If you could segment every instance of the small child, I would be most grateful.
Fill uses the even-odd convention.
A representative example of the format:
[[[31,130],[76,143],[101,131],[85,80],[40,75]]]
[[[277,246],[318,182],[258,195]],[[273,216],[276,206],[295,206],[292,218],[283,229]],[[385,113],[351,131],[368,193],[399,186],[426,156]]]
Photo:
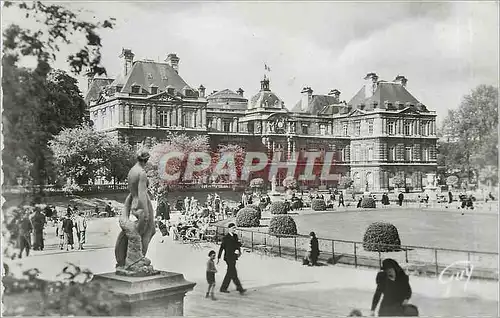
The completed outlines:
[[[210,294],[212,300],[216,300],[215,295],[214,297],[215,281],[215,274],[217,271],[214,261],[216,256],[216,251],[212,250],[208,253],[209,258],[207,262],[206,275],[208,286],[208,290],[206,294],[206,298],[210,298],[209,297]]]

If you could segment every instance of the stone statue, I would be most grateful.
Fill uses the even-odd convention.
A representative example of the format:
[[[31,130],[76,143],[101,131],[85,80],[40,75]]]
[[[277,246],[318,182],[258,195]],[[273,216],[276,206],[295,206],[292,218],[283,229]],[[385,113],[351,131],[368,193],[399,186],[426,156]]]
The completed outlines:
[[[276,192],[276,179],[275,175],[273,175],[271,181],[271,192],[274,193]]]
[[[116,274],[128,276],[146,276],[158,274],[159,271],[154,270],[150,260],[145,257],[151,240],[156,231],[155,226],[154,211],[148,193],[148,179],[144,168],[150,156],[148,152],[142,151],[137,155],[137,162],[130,170],[128,176],[128,186],[130,193],[126,199],[124,206],[124,210],[119,220],[119,224],[122,230],[118,237],[115,248],[116,266]],[[134,217],[132,220],[131,215]]]

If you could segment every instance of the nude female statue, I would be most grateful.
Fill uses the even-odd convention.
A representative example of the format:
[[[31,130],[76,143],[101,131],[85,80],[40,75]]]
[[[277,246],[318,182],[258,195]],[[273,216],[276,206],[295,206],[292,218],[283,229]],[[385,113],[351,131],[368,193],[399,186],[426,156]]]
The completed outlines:
[[[116,268],[116,273],[121,275],[136,276],[144,276],[157,274],[159,272],[154,270],[149,259],[145,257],[151,240],[156,231],[155,226],[154,211],[148,193],[148,184],[147,175],[144,168],[150,156],[148,152],[140,152],[137,157],[137,162],[130,170],[128,176],[128,186],[130,193],[127,198],[124,205],[124,211],[119,220],[119,224],[122,230],[118,237],[115,248],[115,255],[117,263]],[[130,219],[131,213],[135,218],[135,220]]]

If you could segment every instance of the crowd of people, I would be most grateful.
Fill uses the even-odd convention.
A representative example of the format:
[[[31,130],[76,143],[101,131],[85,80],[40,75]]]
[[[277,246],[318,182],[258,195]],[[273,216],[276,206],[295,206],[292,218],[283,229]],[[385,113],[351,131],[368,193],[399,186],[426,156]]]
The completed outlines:
[[[67,251],[75,249],[75,231],[76,233],[76,242],[78,245],[78,250],[83,250],[86,242],[86,238],[87,220],[84,211],[79,211],[77,206],[75,204],[74,206],[68,205],[67,212],[64,216],[57,219],[56,222],[56,235],[59,239],[59,246],[60,250],[65,250]]]

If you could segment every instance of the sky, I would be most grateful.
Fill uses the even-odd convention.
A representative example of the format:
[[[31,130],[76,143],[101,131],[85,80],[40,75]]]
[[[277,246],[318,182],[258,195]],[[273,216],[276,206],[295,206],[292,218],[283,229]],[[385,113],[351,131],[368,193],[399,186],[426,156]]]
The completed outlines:
[[[190,86],[197,88],[202,83],[209,93],[215,90],[243,88],[247,99],[258,92],[266,63],[271,69],[269,73],[271,89],[284,100],[286,106],[291,109],[299,99],[303,87],[310,86],[316,94],[325,94],[336,88],[342,92],[341,99],[348,101],[364,84],[364,76],[371,72],[377,73],[380,79],[391,81],[398,75],[404,75],[408,80],[407,89],[420,101],[438,114],[438,122],[445,117],[449,109],[458,107],[461,99],[479,84],[499,86],[499,31],[498,2],[479,1],[474,2],[275,2],[83,2],[59,3],[73,10],[84,9],[78,15],[87,20],[117,18],[114,30],[101,30],[103,63],[110,77],[114,77],[122,70],[120,56],[122,48],[130,48],[135,54],[135,59],[150,59],[163,61],[169,53],[176,53],[180,59],[179,73]],[[36,29],[36,24],[13,9],[3,11],[3,26],[14,23]],[[78,47],[76,43],[62,48],[54,67],[69,70],[64,58]],[[79,77],[81,90],[86,91],[87,83],[83,77]]]

